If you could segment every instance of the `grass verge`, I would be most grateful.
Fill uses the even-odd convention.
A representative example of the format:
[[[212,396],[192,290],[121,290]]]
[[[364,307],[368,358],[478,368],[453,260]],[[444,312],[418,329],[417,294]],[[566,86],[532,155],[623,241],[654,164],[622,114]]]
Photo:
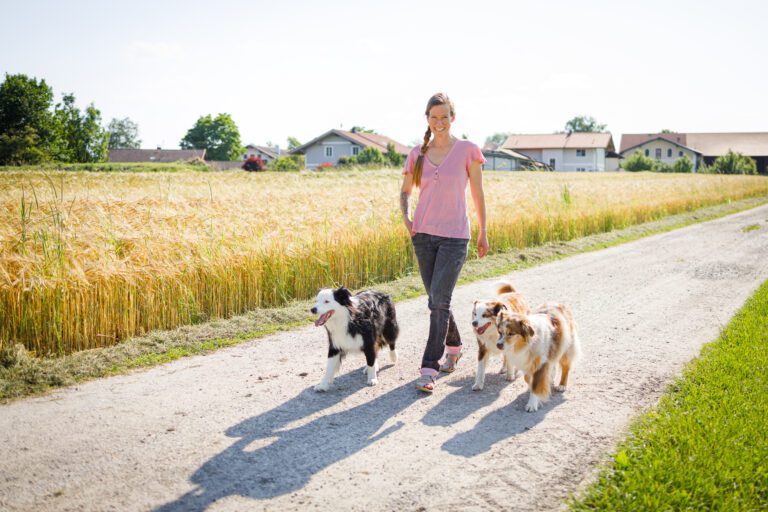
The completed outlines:
[[[635,420],[627,440],[619,446],[610,465],[603,469],[595,483],[570,504],[571,510],[723,510],[746,511],[768,510],[768,433],[765,422],[768,412],[768,283],[766,280],[724,330],[718,340],[705,346],[700,357],[688,365],[683,375],[670,387],[655,410]]]
[[[168,362],[183,357],[205,353],[277,332],[308,324],[312,318],[309,301],[296,301],[280,308],[260,309],[225,320],[219,320],[131,338],[116,346],[83,351],[57,358],[35,358],[21,346],[7,347],[0,351],[0,403],[45,392],[54,388]],[[757,197],[706,208],[619,230],[594,235],[566,242],[553,242],[541,246],[492,255],[481,260],[473,259],[466,263],[462,272],[460,284],[493,277],[580,253],[604,248],[699,222],[710,220],[765,204],[768,198]],[[389,294],[397,301],[424,294],[419,275],[409,275],[392,282],[376,284],[375,288]]]

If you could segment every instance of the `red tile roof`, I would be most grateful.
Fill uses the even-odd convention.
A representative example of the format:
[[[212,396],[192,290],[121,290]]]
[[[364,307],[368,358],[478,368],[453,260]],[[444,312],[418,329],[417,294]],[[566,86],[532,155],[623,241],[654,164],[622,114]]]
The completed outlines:
[[[725,154],[730,150],[750,156],[768,156],[768,132],[734,132],[730,133],[710,133],[622,134],[620,153],[653,139],[662,138],[687,147],[706,156],[720,156]]]
[[[516,134],[510,135],[502,145],[503,148],[513,150],[538,149],[574,149],[603,148],[610,151],[614,151],[614,147],[611,134],[602,132],[574,132],[570,133],[542,134],[524,135]]]

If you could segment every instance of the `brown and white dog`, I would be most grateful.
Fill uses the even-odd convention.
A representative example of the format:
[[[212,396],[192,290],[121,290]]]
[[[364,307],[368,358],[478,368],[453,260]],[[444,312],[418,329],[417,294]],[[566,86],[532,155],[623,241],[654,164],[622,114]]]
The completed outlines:
[[[542,403],[549,398],[557,366],[561,368],[560,384],[554,387],[556,391],[565,391],[571,368],[580,351],[580,344],[572,312],[566,305],[555,303],[545,303],[538,307],[529,315],[501,310],[497,317],[496,324],[500,335],[497,345],[498,349],[503,349],[507,362],[522,370],[529,386],[530,396],[525,409],[530,412],[538,410]]]
[[[478,362],[475,382],[472,388],[474,390],[482,390],[484,386],[485,375],[487,363],[492,355],[502,355],[503,359],[501,373],[505,374],[506,380],[512,381],[518,376],[518,372],[513,366],[510,360],[505,357],[502,349],[498,349],[499,332],[496,326],[496,317],[502,310],[516,313],[527,314],[529,309],[525,300],[509,282],[499,282],[495,288],[496,298],[485,300],[476,300],[473,306],[472,323],[478,343]]]

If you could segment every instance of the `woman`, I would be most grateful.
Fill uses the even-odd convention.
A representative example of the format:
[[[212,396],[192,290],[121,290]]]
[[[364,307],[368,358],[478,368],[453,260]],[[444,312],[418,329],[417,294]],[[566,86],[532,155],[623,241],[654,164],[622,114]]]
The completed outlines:
[[[477,145],[465,140],[459,140],[451,135],[450,128],[455,116],[454,103],[443,93],[437,93],[429,99],[426,110],[428,126],[422,145],[414,147],[406,160],[400,198],[403,220],[411,236],[421,275],[427,293],[430,316],[429,334],[421,365],[420,377],[416,381],[417,389],[430,393],[434,390],[436,377],[439,371],[453,372],[461,356],[461,339],[450,309],[451,296],[467,254],[470,232],[466,201],[466,186],[469,184],[479,224],[477,247],[479,257],[484,257],[488,251],[485,204],[482,182],[481,165],[486,161]],[[410,214],[410,196],[414,186],[419,187],[419,199],[412,221]],[[445,351],[445,359],[441,365],[440,360]]]

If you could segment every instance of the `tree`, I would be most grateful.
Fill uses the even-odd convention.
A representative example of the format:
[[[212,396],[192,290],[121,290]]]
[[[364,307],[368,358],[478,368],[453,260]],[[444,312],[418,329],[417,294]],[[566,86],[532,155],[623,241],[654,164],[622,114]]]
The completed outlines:
[[[372,129],[368,129],[362,126],[353,126],[350,130],[351,133],[366,133],[377,134],[377,132],[376,131]]]
[[[691,173],[693,170],[693,163],[688,156],[684,154],[683,156],[674,162],[673,167],[673,172],[678,173]]]
[[[122,119],[113,118],[110,122],[107,128],[109,135],[109,149],[140,149],[141,141],[138,137],[138,125],[127,117]]]
[[[74,95],[70,93],[63,96],[61,103],[57,104],[53,114],[54,128],[56,135],[52,151],[53,156],[57,161],[86,163],[105,161],[108,153],[108,146],[109,134],[101,125],[101,113],[92,103],[82,112],[76,107]]]
[[[748,156],[729,150],[727,154],[717,157],[712,165],[714,172],[721,174],[757,174],[755,160]]]
[[[641,152],[637,151],[625,159],[621,166],[624,169],[631,172],[650,171],[655,169],[655,164],[654,159],[644,156]]]
[[[303,144],[296,138],[288,135],[287,140],[287,146],[289,151],[301,146]]]
[[[565,130],[568,132],[603,132],[606,128],[606,124],[599,124],[592,116],[577,116],[569,120],[565,125]]]
[[[206,149],[205,159],[210,160],[238,160],[243,151],[240,138],[239,130],[229,114],[221,113],[215,118],[208,115],[199,118],[196,123],[180,142],[181,149]]]
[[[51,145],[54,136],[52,115],[50,110],[53,100],[53,90],[42,80],[38,81],[23,74],[11,75],[6,74],[3,82],[0,86],[0,165],[28,163],[37,163],[49,159]]]
[[[400,167],[405,163],[406,156],[396,152],[395,145],[392,143],[387,143],[387,151],[384,155],[389,164],[395,167]]]
[[[672,130],[667,129],[663,129],[658,133],[665,134],[669,134],[678,133]]]
[[[512,133],[510,132],[497,132],[485,138],[485,145],[494,144],[498,145],[503,144]]]

